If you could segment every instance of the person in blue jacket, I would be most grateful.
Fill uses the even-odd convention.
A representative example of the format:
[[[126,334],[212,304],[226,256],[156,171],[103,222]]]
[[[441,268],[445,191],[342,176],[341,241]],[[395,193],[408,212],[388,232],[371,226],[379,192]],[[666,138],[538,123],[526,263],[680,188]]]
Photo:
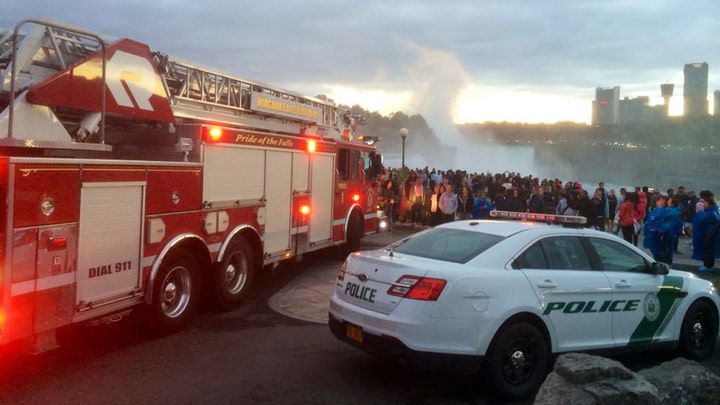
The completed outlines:
[[[720,225],[720,216],[714,195],[708,191],[704,191],[703,202],[704,200],[704,209],[697,211],[692,218],[693,232],[693,259],[703,261],[703,265],[698,268],[699,271],[712,271],[714,266],[715,259],[720,257],[720,246],[717,246],[720,240],[717,236]]]
[[[668,198],[664,196],[660,196],[655,201],[656,205],[646,218],[643,246],[651,251],[653,258],[658,261],[672,265],[674,248],[683,225],[676,197]]]
[[[490,211],[495,209],[491,201],[487,196],[487,192],[481,192],[479,197],[475,199],[474,203],[473,214],[473,219],[488,218]]]

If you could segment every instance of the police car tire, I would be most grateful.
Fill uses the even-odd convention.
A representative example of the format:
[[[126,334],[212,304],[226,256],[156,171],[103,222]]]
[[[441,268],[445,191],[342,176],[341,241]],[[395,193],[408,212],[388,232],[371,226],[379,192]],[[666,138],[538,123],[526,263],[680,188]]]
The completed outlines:
[[[215,308],[222,311],[227,311],[235,309],[242,305],[253,283],[254,279],[256,263],[254,254],[247,240],[243,237],[238,237],[229,244],[223,259],[216,267],[213,275],[211,296],[210,297]]]
[[[509,400],[519,400],[528,398],[536,392],[547,374],[549,363],[549,351],[544,335],[535,326],[524,322],[511,324],[501,329],[495,337],[487,355],[487,372],[493,387],[499,395]],[[522,355],[526,366],[519,368],[513,366],[513,354]]]
[[[700,300],[693,303],[685,314],[680,332],[679,343],[679,350],[681,355],[692,360],[700,360],[708,358],[712,354],[715,347],[718,333],[718,317],[710,303],[704,300]]]
[[[179,249],[164,259],[153,284],[153,290],[152,301],[148,309],[147,321],[150,332],[156,335],[163,335],[176,332],[184,328],[194,312],[199,298],[199,267],[195,258],[191,253],[183,249]]]

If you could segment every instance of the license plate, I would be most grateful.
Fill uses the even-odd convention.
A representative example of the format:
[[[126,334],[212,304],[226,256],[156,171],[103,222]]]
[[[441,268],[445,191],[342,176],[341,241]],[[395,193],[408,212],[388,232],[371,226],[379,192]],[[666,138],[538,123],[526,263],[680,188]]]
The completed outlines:
[[[362,328],[359,326],[351,324],[346,324],[346,337],[351,340],[358,343],[362,344],[363,342],[363,335]]]

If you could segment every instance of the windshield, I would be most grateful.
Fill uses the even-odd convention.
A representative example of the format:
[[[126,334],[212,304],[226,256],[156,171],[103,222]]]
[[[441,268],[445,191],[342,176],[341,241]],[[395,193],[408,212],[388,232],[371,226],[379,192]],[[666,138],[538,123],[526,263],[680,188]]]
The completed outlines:
[[[485,233],[453,229],[436,228],[405,240],[398,244],[393,246],[393,251],[399,253],[462,264],[467,262],[494,245],[505,238],[504,237]]]

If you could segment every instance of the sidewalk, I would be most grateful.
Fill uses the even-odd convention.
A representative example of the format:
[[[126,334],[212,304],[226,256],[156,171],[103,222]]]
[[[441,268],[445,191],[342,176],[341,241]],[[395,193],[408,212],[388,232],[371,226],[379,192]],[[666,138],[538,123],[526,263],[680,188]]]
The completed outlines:
[[[337,260],[330,263],[322,263],[311,269],[307,269],[269,299],[269,306],[275,311],[281,314],[293,318],[327,325],[329,297],[333,287],[335,279],[342,263]],[[362,250],[381,248],[423,229],[424,228],[414,228],[405,224],[399,223],[391,230],[365,236],[362,240]]]
[[[307,269],[269,299],[269,306],[275,311],[288,317],[321,324],[326,324],[328,320],[328,307],[329,297],[341,264],[338,260],[326,263],[320,263],[312,268]],[[716,270],[712,272],[698,272],[698,267],[703,263],[692,259],[692,248],[689,244],[690,239],[686,237],[681,237],[678,247],[679,253],[674,255],[673,268],[694,273],[701,278],[713,281],[720,278],[720,271]],[[402,223],[397,223],[393,230],[370,235],[362,239],[362,250],[381,248],[423,229],[424,228],[414,228]],[[642,237],[638,245],[642,248]]]

